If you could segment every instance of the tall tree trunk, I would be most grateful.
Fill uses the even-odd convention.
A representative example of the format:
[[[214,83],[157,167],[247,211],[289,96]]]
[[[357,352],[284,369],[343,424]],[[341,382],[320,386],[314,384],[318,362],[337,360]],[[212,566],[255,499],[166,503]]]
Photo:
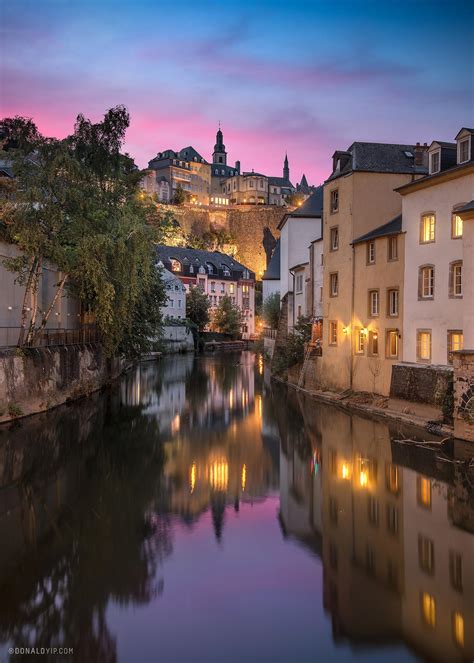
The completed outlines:
[[[59,283],[55,294],[47,310],[44,314],[40,326],[34,332],[32,337],[32,341],[35,341],[39,338],[47,323],[51,313],[56,303],[63,292],[64,286],[69,275],[65,274]]]
[[[23,346],[25,339],[26,326],[28,314],[28,305],[31,294],[32,285],[37,268],[38,258],[36,257],[31,259],[28,277],[26,284],[22,307],[19,336],[17,345],[20,347]]]
[[[42,256],[38,260],[34,276],[32,287],[33,298],[32,303],[32,308],[30,322],[28,332],[26,339],[26,346],[31,345],[33,340],[36,321],[38,306],[38,292],[42,268]]]

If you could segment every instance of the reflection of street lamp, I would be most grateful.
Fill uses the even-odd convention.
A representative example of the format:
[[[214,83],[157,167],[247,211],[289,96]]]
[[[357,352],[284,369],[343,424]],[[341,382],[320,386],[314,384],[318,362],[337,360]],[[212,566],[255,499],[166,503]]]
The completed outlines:
[[[241,477],[241,481],[242,491],[245,491],[247,475],[247,471],[246,464],[243,464],[242,469]]]
[[[196,467],[196,463],[194,462],[191,467],[190,474],[190,493],[193,493],[196,483],[196,476],[197,472]]]

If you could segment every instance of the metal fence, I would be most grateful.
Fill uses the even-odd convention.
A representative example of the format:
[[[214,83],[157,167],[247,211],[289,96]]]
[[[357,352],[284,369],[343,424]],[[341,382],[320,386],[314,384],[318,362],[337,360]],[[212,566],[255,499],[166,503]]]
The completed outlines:
[[[265,338],[276,339],[277,335],[277,329],[273,329],[268,327],[264,327],[263,332]]]
[[[78,329],[44,329],[34,343],[30,347],[47,347],[73,345],[79,344],[80,345],[96,343],[100,340],[98,331],[94,325],[82,327]],[[0,347],[17,347],[21,327],[0,327]]]

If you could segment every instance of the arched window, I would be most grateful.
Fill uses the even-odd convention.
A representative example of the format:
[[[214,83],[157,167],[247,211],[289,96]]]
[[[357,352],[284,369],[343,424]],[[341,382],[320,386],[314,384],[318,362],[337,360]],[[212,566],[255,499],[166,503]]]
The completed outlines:
[[[435,277],[435,270],[434,265],[424,265],[419,267],[418,288],[418,297],[420,300],[429,299],[434,299]]]
[[[182,268],[180,261],[174,258],[170,258],[171,268],[172,271],[175,272],[179,272],[183,269]]]
[[[462,297],[463,293],[462,272],[462,261],[458,260],[450,263],[449,268],[449,297]]]

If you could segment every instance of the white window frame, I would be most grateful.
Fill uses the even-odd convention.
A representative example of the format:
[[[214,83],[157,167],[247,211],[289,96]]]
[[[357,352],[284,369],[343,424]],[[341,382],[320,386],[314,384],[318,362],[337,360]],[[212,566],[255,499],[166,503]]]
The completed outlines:
[[[378,317],[380,314],[380,294],[379,290],[369,290],[369,313],[371,317]]]
[[[441,168],[441,148],[439,148],[429,153],[429,171],[430,175],[439,173]],[[437,157],[438,159],[438,167],[435,171],[433,168],[433,157]]]
[[[388,291],[388,313],[389,317],[399,317],[399,288],[390,288]],[[396,304],[396,307],[391,304]]]
[[[333,272],[335,273],[330,273],[330,293],[331,297],[337,297],[338,295],[338,272]]]
[[[375,241],[369,241],[367,245],[367,263],[370,264],[375,264],[376,260],[376,252]]]
[[[458,155],[458,164],[462,164],[466,163],[470,160],[471,148],[471,136],[469,135],[459,139],[458,144],[457,157]],[[463,160],[461,160],[461,144],[467,144],[467,158]]]
[[[434,299],[434,267],[432,266],[421,267],[421,299]],[[430,273],[432,274],[425,277],[425,275]]]

